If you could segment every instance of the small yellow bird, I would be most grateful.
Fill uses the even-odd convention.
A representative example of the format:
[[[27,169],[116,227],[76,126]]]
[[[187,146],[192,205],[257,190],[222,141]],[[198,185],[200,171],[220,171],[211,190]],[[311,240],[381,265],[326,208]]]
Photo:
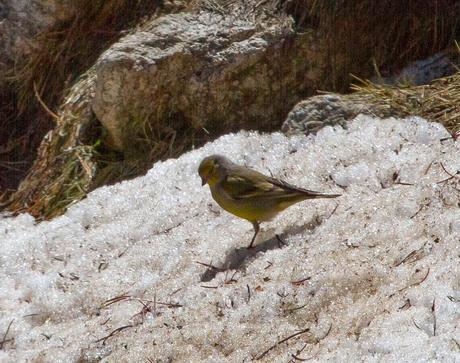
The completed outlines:
[[[248,249],[252,247],[260,228],[260,222],[267,221],[273,218],[280,212],[292,205],[307,199],[320,198],[336,198],[341,194],[325,194],[296,187],[281,180],[266,176],[254,170],[235,164],[224,156],[216,155],[211,155],[201,161],[198,171],[202,181],[202,185],[208,184],[214,199],[222,208],[231,213],[252,223],[255,232]]]

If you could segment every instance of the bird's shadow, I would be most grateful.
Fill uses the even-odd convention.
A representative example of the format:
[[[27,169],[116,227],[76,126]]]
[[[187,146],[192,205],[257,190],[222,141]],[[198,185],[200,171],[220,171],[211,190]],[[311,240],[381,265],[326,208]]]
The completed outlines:
[[[260,252],[264,252],[278,248],[281,248],[287,244],[284,241],[286,237],[297,234],[303,231],[315,229],[320,223],[316,219],[304,225],[291,227],[286,230],[280,235],[275,235],[271,238],[260,243],[254,246],[254,248],[249,249],[246,247],[240,247],[230,251],[221,266],[211,266],[202,274],[201,279],[202,282],[209,282],[220,272],[228,270],[238,270],[244,268],[247,264],[250,261]]]

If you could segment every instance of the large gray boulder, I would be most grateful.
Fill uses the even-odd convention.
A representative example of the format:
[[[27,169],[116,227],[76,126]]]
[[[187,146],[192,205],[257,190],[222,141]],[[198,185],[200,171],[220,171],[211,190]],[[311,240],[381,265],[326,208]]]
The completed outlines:
[[[197,13],[183,13],[163,16],[146,24],[114,45],[101,56],[95,67],[97,76],[95,97],[92,106],[97,117],[108,131],[114,147],[121,150],[129,149],[145,122],[159,130],[159,136],[172,130],[179,133],[189,129],[188,138],[195,132],[209,131],[213,135],[242,128],[268,129],[280,124],[291,108],[304,94],[311,93],[315,88],[315,81],[321,77],[314,76],[309,54],[315,51],[311,34],[299,34],[294,32],[292,19],[286,17],[264,20],[229,13],[219,14],[201,11]]]

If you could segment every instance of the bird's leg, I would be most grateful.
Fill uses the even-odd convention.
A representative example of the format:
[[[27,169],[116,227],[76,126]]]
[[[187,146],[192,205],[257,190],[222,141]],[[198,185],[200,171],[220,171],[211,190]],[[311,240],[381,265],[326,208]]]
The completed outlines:
[[[260,229],[260,226],[258,222],[252,222],[254,228],[254,232],[255,232],[253,236],[250,245],[246,248],[250,249],[254,248],[253,244]]]

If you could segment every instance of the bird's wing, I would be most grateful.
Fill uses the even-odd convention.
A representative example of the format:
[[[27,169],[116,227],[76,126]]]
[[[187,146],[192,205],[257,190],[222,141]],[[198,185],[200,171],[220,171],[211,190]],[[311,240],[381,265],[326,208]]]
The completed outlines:
[[[335,194],[326,194],[319,192],[297,187],[281,180],[266,176],[254,170],[242,167],[238,167],[231,171],[221,183],[221,186],[228,196],[234,199],[243,199],[259,197],[264,198],[288,198],[300,195],[305,195],[311,198],[334,198],[341,195]]]
[[[230,172],[225,179],[221,182],[221,186],[230,197],[234,199],[243,199],[257,197],[273,197],[286,195],[286,192],[290,190],[284,186],[282,182],[280,182],[273,178],[268,177],[256,171],[242,167],[241,169]]]

